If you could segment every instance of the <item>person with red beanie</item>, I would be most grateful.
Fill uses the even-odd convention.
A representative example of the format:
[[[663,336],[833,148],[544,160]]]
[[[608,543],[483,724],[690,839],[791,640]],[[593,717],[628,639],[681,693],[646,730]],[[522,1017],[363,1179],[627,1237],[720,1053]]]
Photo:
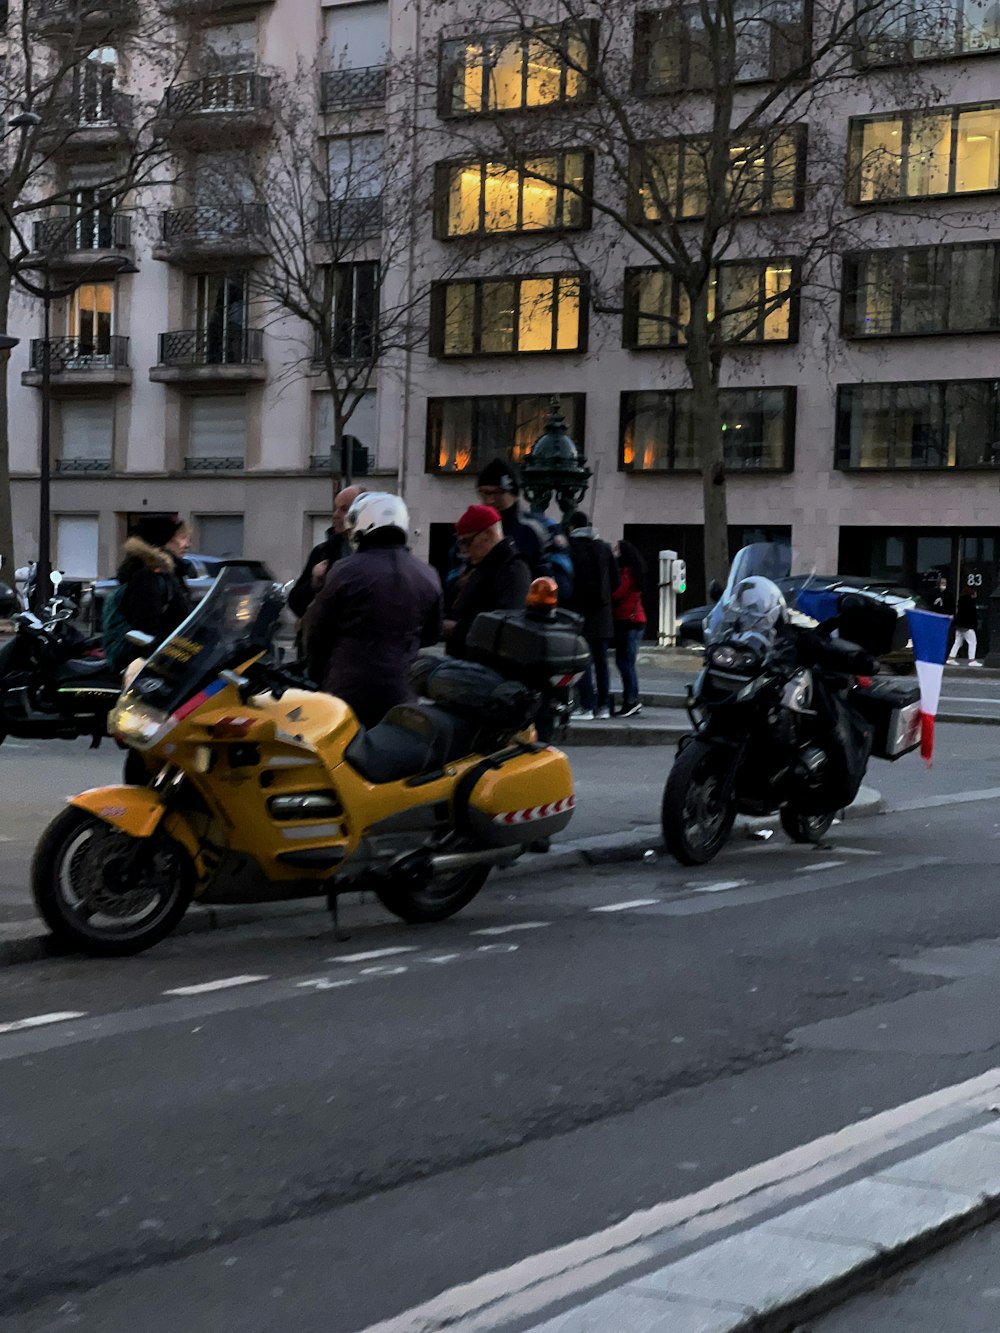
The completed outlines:
[[[481,612],[520,609],[523,605],[532,579],[529,566],[512,541],[504,536],[500,513],[489,504],[471,505],[456,522],[456,537],[462,553],[469,563],[469,573],[463,579],[451,610],[451,617],[444,622],[447,653],[457,657],[466,657],[466,637],[473,621]]]

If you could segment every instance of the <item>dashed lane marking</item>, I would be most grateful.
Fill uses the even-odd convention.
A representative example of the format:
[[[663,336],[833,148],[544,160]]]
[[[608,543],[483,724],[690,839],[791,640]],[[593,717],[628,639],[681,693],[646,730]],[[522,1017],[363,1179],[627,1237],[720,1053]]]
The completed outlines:
[[[268,975],[246,974],[238,976],[214,980],[203,983],[169,989],[164,991],[164,995],[191,996],[218,991],[265,981],[270,979]]]
[[[694,881],[689,882],[686,887],[696,892],[710,893],[727,891],[744,887],[751,882],[745,879],[736,879],[707,883],[701,883]]]
[[[469,932],[474,936],[498,936],[515,932],[533,930],[548,927],[552,923],[547,921],[530,921],[501,926],[497,926],[479,929]]]
[[[86,1017],[86,1013],[79,1011],[63,1011],[37,1015],[18,1020],[0,1024],[0,1034],[17,1032]]]
[[[797,867],[794,873],[801,874],[808,874],[844,866],[846,862],[842,860],[830,860]]]
[[[352,953],[331,957],[328,961],[344,964],[350,964],[384,958],[417,951],[418,946],[398,946],[383,949]]]
[[[626,911],[631,909],[658,905],[662,900],[658,898],[649,898],[617,903],[589,908],[592,913],[610,913]]]

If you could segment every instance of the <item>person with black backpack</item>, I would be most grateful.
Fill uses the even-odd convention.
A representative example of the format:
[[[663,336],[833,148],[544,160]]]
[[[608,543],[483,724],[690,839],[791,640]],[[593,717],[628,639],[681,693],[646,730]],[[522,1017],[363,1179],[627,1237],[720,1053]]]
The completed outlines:
[[[579,684],[579,707],[572,717],[578,720],[609,719],[610,715],[608,648],[614,634],[611,596],[620,583],[619,567],[611,547],[599,537],[590,520],[582,511],[575,511],[566,520],[574,576],[569,608],[583,617],[583,634],[591,649],[592,663]]]
[[[117,573],[118,585],[106,598],[102,613],[102,636],[105,655],[116,670],[123,672],[131,661],[141,654],[126,640],[130,629],[151,635],[155,648],[178,627],[191,611],[192,603],[185,583],[183,557],[191,545],[187,524],[176,515],[152,515],[142,519],[125,543],[122,560]]]

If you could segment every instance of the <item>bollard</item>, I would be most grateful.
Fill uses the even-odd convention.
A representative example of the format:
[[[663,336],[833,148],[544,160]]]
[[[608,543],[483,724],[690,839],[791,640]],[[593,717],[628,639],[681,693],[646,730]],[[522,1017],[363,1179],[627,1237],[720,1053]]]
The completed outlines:
[[[659,601],[658,645],[662,647],[674,645],[676,638],[676,596],[672,578],[673,566],[678,557],[678,552],[671,550],[659,551],[659,577],[658,581]]]

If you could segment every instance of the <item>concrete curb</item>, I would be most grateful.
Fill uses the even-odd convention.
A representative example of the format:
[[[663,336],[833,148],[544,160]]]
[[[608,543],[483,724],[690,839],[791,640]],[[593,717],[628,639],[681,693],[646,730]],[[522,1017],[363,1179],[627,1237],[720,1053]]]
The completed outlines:
[[[651,850],[658,856],[663,852],[660,825],[645,825],[623,833],[617,832],[558,843],[546,854],[527,853],[512,865],[496,873],[505,876],[537,875],[539,871],[639,861]],[[326,903],[321,897],[277,903],[223,907],[193,905],[174,932],[175,937],[219,930],[322,914],[325,921]],[[36,919],[0,925],[0,964],[22,963],[72,955],[72,951],[61,949]],[[874,788],[862,787],[857,800],[845,813],[846,819],[871,817],[885,812],[886,802]],[[778,822],[775,816],[761,819],[737,818],[736,829],[747,834]]]

